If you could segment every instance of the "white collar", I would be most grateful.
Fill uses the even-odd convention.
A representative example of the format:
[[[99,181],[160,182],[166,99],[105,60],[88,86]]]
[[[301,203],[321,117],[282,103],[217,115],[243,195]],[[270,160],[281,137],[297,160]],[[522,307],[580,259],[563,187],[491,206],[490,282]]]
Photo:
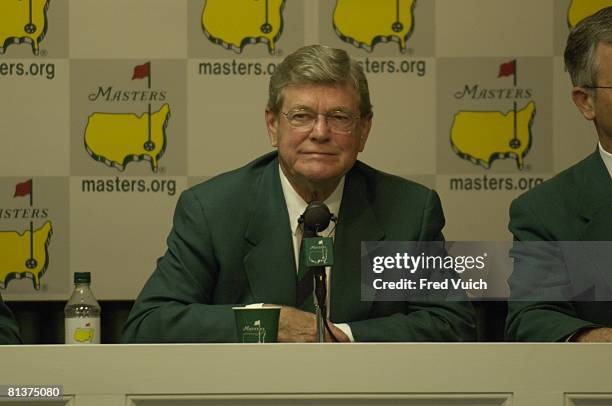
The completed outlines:
[[[599,148],[600,154],[605,165],[612,179],[612,153],[609,152],[605,150],[601,144],[600,142],[599,144]]]
[[[298,228],[298,218],[302,215],[308,204],[302,198],[294,189],[285,175],[279,165],[279,171],[281,184],[288,212],[291,229],[294,236],[296,235]],[[335,189],[332,193],[324,202],[328,207],[331,213],[338,217],[338,215],[342,198],[345,180],[345,176],[343,176]],[[326,236],[325,231],[333,229],[333,223],[330,223],[330,226],[321,234]]]

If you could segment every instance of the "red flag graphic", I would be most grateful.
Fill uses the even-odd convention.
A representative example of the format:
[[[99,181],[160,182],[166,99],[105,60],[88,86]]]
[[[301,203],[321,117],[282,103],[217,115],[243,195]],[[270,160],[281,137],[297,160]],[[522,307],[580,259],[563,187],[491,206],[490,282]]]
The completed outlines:
[[[150,73],[150,62],[140,65],[136,66],[133,73],[132,80],[136,79],[140,79],[149,77]]]
[[[32,179],[29,180],[22,183],[18,183],[16,186],[14,196],[12,197],[17,197],[31,195],[32,187]]]
[[[513,75],[515,75],[516,69],[516,60],[513,60],[506,63],[504,63],[500,65],[498,77],[503,77]]]

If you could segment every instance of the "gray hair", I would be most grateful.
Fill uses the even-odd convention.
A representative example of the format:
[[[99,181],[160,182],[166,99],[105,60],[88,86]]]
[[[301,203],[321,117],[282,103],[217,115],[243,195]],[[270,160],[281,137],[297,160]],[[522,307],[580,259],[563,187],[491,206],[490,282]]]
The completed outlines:
[[[278,115],[282,107],[283,101],[283,91],[287,86],[311,84],[318,85],[338,85],[349,84],[356,90],[360,97],[359,104],[360,113],[362,117],[369,116],[372,110],[370,101],[368,85],[362,66],[348,55],[346,51],[321,45],[308,45],[300,48],[286,57],[279,65],[270,79],[267,109]]]
[[[601,42],[612,44],[612,7],[607,7],[580,21],[569,34],[564,55],[566,69],[568,70],[574,86],[595,86],[597,77],[598,69],[595,62],[595,50],[597,45]]]

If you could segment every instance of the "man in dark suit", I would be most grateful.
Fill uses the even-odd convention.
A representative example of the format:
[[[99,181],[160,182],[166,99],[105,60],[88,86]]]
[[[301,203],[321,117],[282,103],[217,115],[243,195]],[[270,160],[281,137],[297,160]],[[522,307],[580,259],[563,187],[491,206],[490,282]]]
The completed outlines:
[[[475,327],[471,304],[464,302],[374,302],[361,300],[360,271],[360,242],[371,240],[440,240],[444,221],[440,201],[435,192],[415,183],[380,172],[357,161],[357,155],[364,149],[372,122],[372,114],[367,82],[361,66],[343,51],[322,46],[307,46],[286,57],[271,78],[266,122],[271,144],[277,151],[264,155],[242,168],[223,174],[184,192],[178,202],[167,250],[137,299],[124,329],[123,340],[129,342],[233,342],[237,340],[232,305],[281,304],[278,340],[284,342],[315,341],[315,314],[299,308],[296,296],[299,244],[302,231],[297,220],[309,201],[324,201],[339,219],[322,234],[334,236],[334,264],[330,277],[329,328],[338,341],[442,341],[473,340]]]
[[[612,7],[608,7],[580,22],[569,35],[565,52],[565,63],[573,82],[572,99],[584,117],[594,123],[599,140],[597,150],[590,156],[515,200],[510,209],[510,229],[516,240],[512,255],[516,258],[514,271],[509,280],[511,295],[505,333],[510,340],[525,341],[612,341],[612,302],[605,302],[612,300],[612,261],[611,257],[612,223]],[[563,241],[566,243],[529,243],[529,241]],[[526,300],[536,297],[543,300]]]
[[[0,295],[0,344],[20,344],[21,340],[19,334],[17,324],[10,309],[6,305],[2,300]]]

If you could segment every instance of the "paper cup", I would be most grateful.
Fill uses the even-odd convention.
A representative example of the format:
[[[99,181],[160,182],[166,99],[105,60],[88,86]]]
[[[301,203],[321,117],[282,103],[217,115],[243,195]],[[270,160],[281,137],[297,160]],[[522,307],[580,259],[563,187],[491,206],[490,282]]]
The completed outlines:
[[[272,343],[277,341],[279,316],[281,307],[263,307],[259,308],[233,307],[237,332],[238,342],[245,343]]]

